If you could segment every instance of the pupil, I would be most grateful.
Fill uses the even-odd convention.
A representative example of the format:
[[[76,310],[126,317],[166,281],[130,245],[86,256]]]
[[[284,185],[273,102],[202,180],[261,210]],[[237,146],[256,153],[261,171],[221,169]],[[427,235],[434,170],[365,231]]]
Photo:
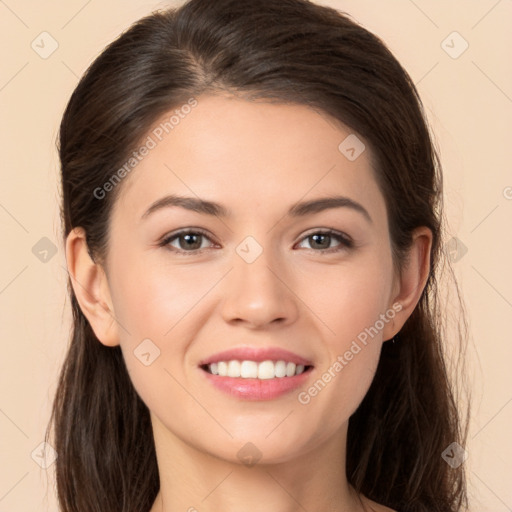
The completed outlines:
[[[330,244],[330,235],[318,234],[316,235],[312,235],[313,242],[312,246],[314,247],[315,245],[320,248],[328,248]],[[322,241],[324,242],[322,245]]]

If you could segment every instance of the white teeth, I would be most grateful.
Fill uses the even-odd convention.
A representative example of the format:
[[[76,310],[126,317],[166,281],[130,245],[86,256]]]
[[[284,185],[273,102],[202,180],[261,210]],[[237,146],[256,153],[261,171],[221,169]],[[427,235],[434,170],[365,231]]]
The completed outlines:
[[[295,363],[289,362],[288,364],[287,362],[286,375],[288,377],[295,375],[296,366]]]
[[[257,378],[258,374],[258,363],[257,363],[253,361],[243,361],[241,364],[241,377],[244,378]]]
[[[218,375],[223,376],[227,376],[227,363],[222,361],[220,362],[218,362]]]
[[[241,367],[240,362],[236,360],[233,360],[228,362],[227,371],[227,376],[232,377],[240,377],[241,373]]]
[[[285,361],[277,361],[275,365],[275,376],[279,378],[284,377],[286,374],[286,370],[287,366]]]
[[[275,377],[275,370],[273,361],[268,360],[270,361],[264,361],[259,363],[258,368],[258,378],[261,379],[271,379]]]
[[[212,363],[208,365],[210,372],[215,375],[232,377],[253,378],[264,380],[275,378],[291,377],[295,375],[301,375],[305,370],[305,366],[291,362],[287,362],[282,360],[276,361],[268,360],[260,362],[245,360],[241,362],[237,360],[231,360],[229,361],[220,361],[216,363]]]

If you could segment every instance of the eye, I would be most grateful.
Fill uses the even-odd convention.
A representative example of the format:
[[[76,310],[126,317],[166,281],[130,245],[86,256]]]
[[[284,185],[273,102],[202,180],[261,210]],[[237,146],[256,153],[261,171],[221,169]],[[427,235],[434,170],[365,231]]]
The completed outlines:
[[[201,252],[201,250],[209,247],[208,243],[204,244],[205,241],[211,241],[207,234],[201,230],[196,229],[194,230],[183,230],[179,232],[171,234],[164,238],[159,245],[168,247],[169,249],[178,253],[196,253]]]
[[[310,234],[303,238],[302,245],[306,240],[309,244],[309,248],[315,250],[318,252],[337,252],[347,248],[352,248],[354,244],[352,240],[347,235],[331,230],[327,230],[325,231],[318,231]],[[333,241],[338,243],[336,245],[332,246]]]
[[[204,249],[215,245],[207,233],[199,229],[188,229],[173,233],[164,238],[159,245],[164,246],[179,254],[198,254]],[[354,244],[351,238],[344,234],[333,230],[321,230],[312,233],[303,238],[299,246],[308,249],[323,253],[338,252],[344,249],[352,248]],[[304,242],[308,243],[310,247],[304,247]]]

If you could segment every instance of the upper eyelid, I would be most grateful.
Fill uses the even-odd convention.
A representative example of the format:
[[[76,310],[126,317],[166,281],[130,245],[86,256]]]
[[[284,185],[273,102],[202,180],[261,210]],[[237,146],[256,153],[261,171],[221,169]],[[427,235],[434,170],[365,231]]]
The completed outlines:
[[[304,234],[302,235],[302,239],[317,233],[330,235],[334,235],[351,240],[352,240],[352,237],[346,233],[342,231],[337,230],[333,228],[314,228],[310,230],[309,230]]]

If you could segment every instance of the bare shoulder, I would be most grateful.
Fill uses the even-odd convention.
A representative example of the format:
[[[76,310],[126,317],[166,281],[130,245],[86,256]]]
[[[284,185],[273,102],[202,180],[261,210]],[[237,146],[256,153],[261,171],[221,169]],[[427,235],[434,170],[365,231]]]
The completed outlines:
[[[397,512],[395,510],[385,506],[366,498],[367,503],[371,508],[373,512]]]
[[[376,512],[397,512],[397,511],[388,507],[381,505],[377,505],[373,507],[375,511]]]
[[[397,511],[388,507],[375,503],[374,505],[372,502],[372,510],[375,512],[397,512]]]

